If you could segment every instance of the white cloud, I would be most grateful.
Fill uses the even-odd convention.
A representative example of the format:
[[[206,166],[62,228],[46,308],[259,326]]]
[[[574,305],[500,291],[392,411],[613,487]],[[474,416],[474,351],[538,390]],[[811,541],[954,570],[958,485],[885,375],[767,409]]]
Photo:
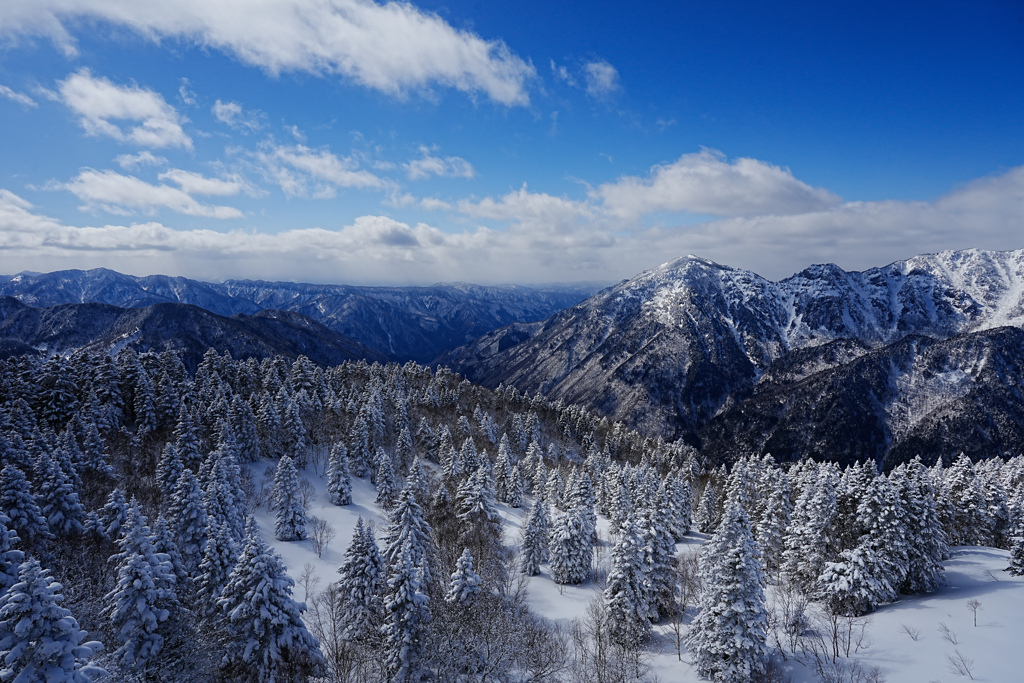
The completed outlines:
[[[587,94],[596,99],[605,99],[620,89],[619,73],[615,67],[605,60],[600,60],[587,63],[583,66],[583,72]]]
[[[304,145],[280,146],[273,143],[265,143],[252,156],[260,169],[268,178],[279,185],[288,197],[300,197],[329,198],[335,196],[337,188],[384,189],[387,184],[383,179],[359,167],[358,162],[353,157],[338,157],[325,148],[314,150]]]
[[[243,191],[252,192],[251,188],[240,176],[234,175],[224,178],[209,178],[200,174],[179,169],[171,169],[158,175],[160,180],[175,182],[183,192],[191,195],[195,194],[211,196],[234,196]]]
[[[67,189],[84,202],[84,210],[100,209],[116,215],[129,215],[134,209],[150,214],[161,208],[187,215],[220,219],[238,218],[244,214],[234,207],[203,204],[192,197],[188,190],[200,185],[195,179],[203,177],[184,172],[184,178],[180,176],[174,180],[181,185],[178,189],[165,184],[153,185],[133,176],[122,175],[112,171],[97,171],[93,169],[84,169],[70,182],[54,186],[54,189]],[[205,178],[209,185],[198,189],[216,190],[215,182]],[[225,194],[222,191],[196,193],[215,194]],[[170,172],[160,177],[169,176]]]
[[[119,86],[104,78],[94,78],[88,69],[82,69],[58,84],[60,100],[80,117],[80,123],[88,134],[107,136],[123,142],[131,142],[141,146],[154,148],[175,147],[192,148],[192,141],[180,126],[185,120],[158,93],[138,86]],[[140,124],[132,127],[123,127],[117,123],[123,121]]]
[[[38,105],[30,96],[17,92],[6,86],[0,84],[0,96],[8,99],[24,106],[36,108]]]
[[[240,104],[233,102],[223,102],[218,99],[212,107],[212,111],[217,120],[237,130],[248,131],[256,131],[263,127],[260,120],[262,116],[262,112],[245,112]]]
[[[154,155],[146,149],[138,154],[123,154],[115,157],[115,162],[125,170],[132,170],[146,166],[162,166],[168,163],[166,158]]]
[[[87,227],[70,226],[36,212],[27,201],[0,189],[0,272],[103,266],[141,274],[160,272],[203,278],[253,277],[308,281],[395,284],[461,280],[483,282],[615,281],[689,252],[726,264],[750,269],[776,280],[814,263],[835,262],[846,269],[863,269],[921,253],[963,248],[1020,249],[1020,218],[1024,213],[1024,166],[1002,174],[976,180],[932,202],[849,202],[793,215],[736,216],[688,226],[624,227],[601,215],[598,206],[520,189],[501,198],[459,203],[458,209],[484,223],[514,221],[509,228],[485,225],[450,233],[422,223],[415,225],[380,216],[362,216],[337,229],[294,229],[273,234],[174,229],[157,223]],[[131,196],[153,191],[132,186]]]
[[[475,171],[472,165],[463,158],[455,156],[441,158],[432,156],[430,148],[421,145],[420,150],[422,157],[403,164],[408,176],[412,180],[424,179],[431,176],[456,177],[471,179],[475,176]]]
[[[5,8],[0,32],[11,38],[22,36],[47,36],[69,55],[76,51],[72,30],[82,22],[100,21],[129,28],[154,41],[170,38],[222,50],[248,64],[260,67],[273,74],[290,71],[343,75],[364,86],[398,95],[432,86],[449,87],[471,94],[480,93],[504,105],[528,105],[527,84],[535,75],[534,67],[516,55],[500,40],[486,40],[469,31],[457,30],[435,14],[424,11],[407,2],[389,2],[382,5],[370,0],[185,0],[158,3],[119,0],[20,0]]]
[[[183,77],[181,80],[181,84],[178,91],[180,100],[186,105],[191,106],[197,104],[197,94],[192,90],[189,79]]]
[[[457,205],[458,210],[465,215],[475,218],[502,221],[512,221],[518,225],[532,228],[563,231],[569,227],[579,225],[583,221],[596,218],[595,210],[586,203],[542,193],[529,192],[525,184],[520,189],[509,193],[499,199],[485,198],[478,201],[462,200]]]
[[[648,177],[624,176],[614,182],[603,184],[590,192],[591,199],[601,203],[602,209],[610,216],[626,222],[634,221],[643,215],[655,212],[685,212],[723,216],[744,216],[766,214],[796,214],[824,209],[838,205],[841,198],[827,190],[813,187],[795,178],[789,170],[756,159],[740,158],[729,163],[721,153],[711,150],[684,155],[674,163],[655,166]]]

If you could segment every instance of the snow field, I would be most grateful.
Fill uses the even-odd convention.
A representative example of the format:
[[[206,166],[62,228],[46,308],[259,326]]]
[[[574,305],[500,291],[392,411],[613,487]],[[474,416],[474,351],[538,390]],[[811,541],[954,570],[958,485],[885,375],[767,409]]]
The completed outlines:
[[[1014,577],[1002,570],[1009,564],[1007,551],[984,547],[964,546],[952,549],[952,558],[945,563],[947,584],[932,594],[904,597],[871,613],[867,634],[868,647],[856,657],[864,667],[877,666],[888,683],[952,683],[971,680],[1001,683],[1024,682],[1024,577]],[[377,493],[368,479],[352,478],[352,505],[340,506],[331,505],[326,489],[326,475],[317,474],[311,465],[298,473],[315,489],[315,498],[306,515],[323,518],[338,534],[318,558],[310,539],[285,543],[274,539],[275,514],[264,507],[254,513],[265,542],[283,557],[288,573],[296,580],[295,599],[309,601],[300,577],[308,563],[320,580],[310,584],[310,595],[338,578],[337,573],[359,517],[372,524],[378,540],[389,519],[374,502]],[[583,617],[590,602],[602,592],[595,579],[578,586],[554,584],[545,563],[539,575],[528,578],[528,601],[532,611],[567,628],[574,619]],[[662,683],[690,683],[705,680],[698,676],[683,646],[683,661],[679,661],[671,624],[656,624],[647,647],[651,672]],[[516,547],[530,507],[527,501],[518,509],[496,503],[503,520],[505,544]],[[595,563],[600,572],[610,566],[609,520],[598,516],[599,546]],[[791,658],[781,664],[793,683],[812,683],[819,680],[813,669]],[[246,466],[257,488],[272,486],[273,474],[265,481],[264,472],[276,463],[263,460]],[[696,552],[708,536],[693,531],[677,548],[677,552]],[[960,658],[971,674],[960,675],[951,669],[950,658]],[[966,604],[972,600],[980,601],[975,628],[974,615]],[[773,586],[766,589],[767,604],[772,605]],[[691,621],[696,609],[689,607],[686,622]]]

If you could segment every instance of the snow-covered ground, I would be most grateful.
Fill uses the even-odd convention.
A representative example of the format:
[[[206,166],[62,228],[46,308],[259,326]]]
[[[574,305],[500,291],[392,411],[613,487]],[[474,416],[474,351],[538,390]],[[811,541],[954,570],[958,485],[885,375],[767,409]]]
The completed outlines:
[[[990,548],[958,547],[946,565],[947,585],[933,594],[901,598],[899,602],[884,606],[871,615],[867,632],[870,645],[856,657],[864,667],[877,666],[888,683],[951,683],[972,678],[952,672],[949,658],[963,657],[974,680],[996,683],[1024,682],[1024,577],[1013,577],[1002,570],[1008,565],[1008,552]],[[317,493],[308,514],[325,519],[338,533],[319,558],[310,541],[280,542],[273,537],[274,515],[263,508],[255,514],[265,539],[284,559],[290,575],[297,580],[295,599],[306,599],[300,577],[308,563],[320,578],[316,591],[335,579],[358,516],[373,523],[379,537],[388,519],[374,503],[375,491],[367,479],[353,479],[353,504],[341,507],[330,504],[324,478],[309,466],[299,474],[313,485]],[[599,589],[593,581],[581,586],[559,586],[552,581],[545,565],[541,574],[528,580],[529,604],[536,613],[564,625],[581,616]],[[700,681],[683,650],[683,661],[679,661],[670,624],[656,626],[648,646],[652,671],[662,683],[685,683]],[[517,544],[527,509],[511,509],[498,504],[505,522],[505,542]],[[783,664],[794,683],[808,683],[818,680],[812,669],[790,659]],[[271,460],[248,465],[258,489]],[[679,552],[692,552],[705,539],[698,533],[677,546]],[[966,604],[973,599],[981,603],[974,627],[974,615]],[[607,544],[607,520],[599,518],[599,534]],[[606,545],[601,548],[602,562],[606,564],[610,548]]]

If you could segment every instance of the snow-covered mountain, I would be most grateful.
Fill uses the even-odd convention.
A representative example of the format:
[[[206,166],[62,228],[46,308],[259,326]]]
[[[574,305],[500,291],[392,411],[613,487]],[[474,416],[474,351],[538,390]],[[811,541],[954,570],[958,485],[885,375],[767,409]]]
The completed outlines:
[[[611,417],[653,433],[694,438],[714,416],[742,404],[772,372],[773,364],[797,351],[822,346],[838,340],[852,340],[815,357],[815,366],[801,366],[805,377],[842,365],[873,349],[884,348],[912,334],[941,339],[1007,326],[1024,327],[1024,250],[1004,252],[973,250],[925,255],[862,272],[847,272],[834,265],[815,266],[775,283],[749,271],[724,266],[693,256],[680,258],[607,289],[537,325],[503,327],[440,359],[484,385],[512,384],[520,389],[590,406]]]
[[[243,280],[212,283],[159,275],[137,277],[97,268],[0,277],[0,296],[14,296],[30,306],[47,307],[71,303],[104,303],[127,308],[143,307],[159,303],[183,303],[195,305],[220,315],[252,314],[269,309],[298,312],[383,353],[389,360],[427,362],[446,351],[509,323],[543,320],[555,312],[584,300],[598,288],[590,285],[573,285],[538,288],[522,286],[482,286],[466,284],[440,284],[427,287],[366,287]]]

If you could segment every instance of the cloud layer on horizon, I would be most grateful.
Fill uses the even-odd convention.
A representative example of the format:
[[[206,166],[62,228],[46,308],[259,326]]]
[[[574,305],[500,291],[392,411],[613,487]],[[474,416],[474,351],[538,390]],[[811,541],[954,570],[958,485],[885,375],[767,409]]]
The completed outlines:
[[[689,252],[730,265],[748,268],[771,278],[782,278],[813,263],[835,262],[847,269],[862,269],[925,252],[972,247],[995,249],[1020,248],[1021,218],[1024,214],[1024,169],[1022,165],[999,175],[978,179],[931,202],[829,202],[801,213],[736,215],[695,225],[627,229],[584,212],[600,210],[593,205],[529,192],[524,188],[501,199],[472,202],[462,207],[462,212],[484,220],[515,220],[504,229],[482,226],[451,233],[423,223],[411,225],[383,216],[363,216],[338,229],[315,228],[288,230],[276,234],[173,229],[158,223],[77,227],[47,217],[18,195],[0,189],[0,272],[104,266],[137,274],[164,273],[207,279],[242,277],[328,282],[410,284],[449,281],[499,282],[614,281]],[[184,192],[189,181],[213,194],[227,195],[231,180],[165,176]]]

